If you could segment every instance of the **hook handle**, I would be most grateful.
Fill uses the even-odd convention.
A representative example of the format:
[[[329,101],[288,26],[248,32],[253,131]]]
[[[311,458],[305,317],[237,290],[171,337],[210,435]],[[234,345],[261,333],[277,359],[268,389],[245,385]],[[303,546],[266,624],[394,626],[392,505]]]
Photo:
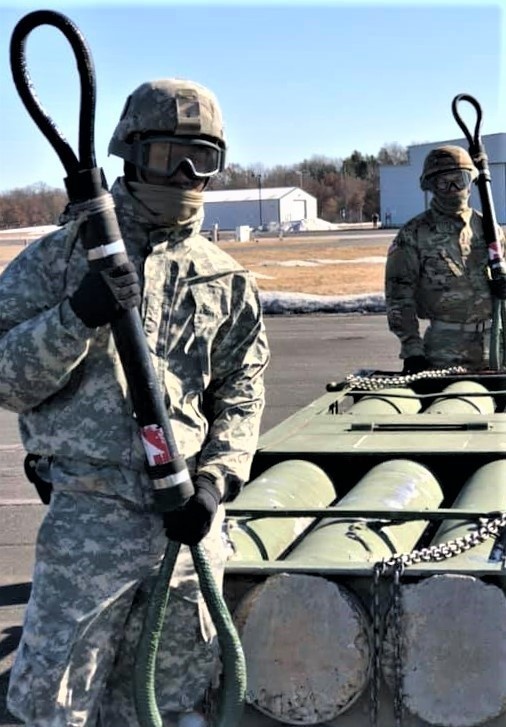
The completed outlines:
[[[452,102],[452,112],[455,119],[468,141],[471,155],[480,151],[482,146],[480,138],[480,134],[482,119],[482,108],[478,101],[471,95],[463,93],[456,96]],[[458,104],[463,101],[465,101],[472,105],[476,111],[477,118],[474,132],[473,136],[464,122],[458,111]]]
[[[47,10],[40,10],[28,14],[19,21],[13,30],[10,46],[10,61],[12,74],[15,86],[29,114],[57,153],[69,177],[75,175],[81,170],[96,167],[94,144],[94,124],[96,97],[95,76],[92,58],[84,38],[79,30],[69,18],[58,12]],[[41,25],[51,25],[60,30],[70,43],[75,56],[81,83],[81,95],[79,125],[79,158],[77,158],[66,139],[40,103],[36,94],[27,68],[25,48],[27,38],[30,32]]]

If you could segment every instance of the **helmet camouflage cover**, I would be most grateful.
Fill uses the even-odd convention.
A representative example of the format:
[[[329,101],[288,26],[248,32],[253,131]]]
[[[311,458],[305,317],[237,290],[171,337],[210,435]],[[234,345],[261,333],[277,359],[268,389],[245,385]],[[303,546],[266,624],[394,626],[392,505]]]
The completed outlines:
[[[124,158],[125,143],[136,134],[161,133],[173,136],[200,137],[209,137],[218,141],[224,149],[225,143],[221,110],[214,94],[203,86],[192,81],[180,79],[162,79],[144,83],[134,90],[127,99],[120,118],[110,142],[108,152]]]
[[[430,188],[428,181],[432,176],[445,172],[460,170],[466,170],[471,172],[473,180],[477,178],[478,172],[469,154],[466,150],[459,146],[446,145],[437,148],[430,151],[425,160],[420,178],[421,189],[426,190]]]

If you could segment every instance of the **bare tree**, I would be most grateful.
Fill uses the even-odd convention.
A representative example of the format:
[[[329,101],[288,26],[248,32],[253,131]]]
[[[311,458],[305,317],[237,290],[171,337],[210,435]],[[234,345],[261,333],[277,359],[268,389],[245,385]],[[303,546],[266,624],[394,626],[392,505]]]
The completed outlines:
[[[68,200],[66,193],[62,189],[51,188],[43,184],[37,184],[24,188],[19,188],[0,194],[0,229],[7,229],[14,227],[21,227],[42,225],[57,224],[59,216]]]

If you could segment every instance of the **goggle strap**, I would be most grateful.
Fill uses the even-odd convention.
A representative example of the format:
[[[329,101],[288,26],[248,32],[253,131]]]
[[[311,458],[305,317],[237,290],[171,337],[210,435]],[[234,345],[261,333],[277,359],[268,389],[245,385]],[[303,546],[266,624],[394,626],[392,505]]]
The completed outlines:
[[[135,145],[124,142],[125,141],[115,140],[110,146],[112,153],[120,157],[125,161],[138,165],[138,156]]]

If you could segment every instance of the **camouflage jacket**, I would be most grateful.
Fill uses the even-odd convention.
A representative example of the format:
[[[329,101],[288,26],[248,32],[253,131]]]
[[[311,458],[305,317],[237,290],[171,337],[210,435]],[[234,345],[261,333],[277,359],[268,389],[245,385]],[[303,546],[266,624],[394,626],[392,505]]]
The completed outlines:
[[[490,319],[492,311],[492,304],[488,281],[488,253],[482,225],[482,214],[470,208],[458,215],[445,215],[432,207],[412,219],[400,229],[388,251],[385,275],[385,288],[386,308],[389,328],[401,340],[401,358],[423,354],[424,350],[419,328],[419,319],[439,320],[448,322],[469,323]],[[499,240],[504,244],[504,236],[500,230]]]
[[[168,231],[144,226],[136,215],[121,179],[112,188],[124,242],[131,260],[136,266],[143,286],[141,317],[157,375],[167,402],[176,442],[192,471],[206,471],[217,477],[220,488],[234,491],[246,480],[257,441],[264,400],[263,374],[269,355],[257,289],[249,273],[194,229],[168,235]],[[74,220],[30,245],[11,262],[0,277],[0,406],[20,414],[20,431],[26,450],[84,464],[82,471],[111,465],[129,472],[144,472],[144,456],[124,375],[109,326],[89,330],[75,315],[67,301],[88,269],[79,234],[79,222]]]

